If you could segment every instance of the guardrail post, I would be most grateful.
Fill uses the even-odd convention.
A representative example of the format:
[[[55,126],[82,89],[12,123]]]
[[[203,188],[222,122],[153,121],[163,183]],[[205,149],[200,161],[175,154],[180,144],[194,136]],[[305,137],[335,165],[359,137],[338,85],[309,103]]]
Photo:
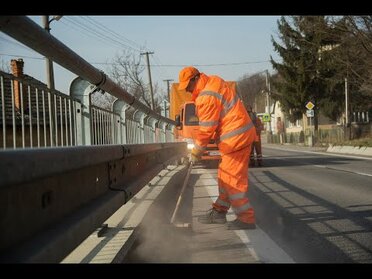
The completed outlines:
[[[174,134],[173,132],[173,128],[174,126],[168,123],[167,123],[165,128],[166,140],[165,142],[174,142],[175,140]]]
[[[161,142],[166,142],[166,129],[167,123],[165,122],[159,121],[159,125],[161,133]]]
[[[149,131],[149,135],[145,135],[148,137],[148,143],[154,143],[158,142],[156,136],[155,132],[156,130],[156,125],[157,119],[153,118],[151,116],[147,118],[147,122],[149,127],[150,127]]]
[[[133,114],[133,119],[137,122],[139,123],[139,138],[137,143],[145,143],[144,136],[144,120],[146,116],[142,111],[138,110],[136,110]]]
[[[119,115],[119,117],[114,116],[115,118],[116,139],[116,143],[119,144],[125,144],[127,143],[126,130],[127,129],[126,122],[126,110],[130,107],[124,101],[117,99],[113,104],[113,109],[114,113]]]
[[[70,88],[70,96],[77,99],[81,101],[81,107],[76,105],[76,123],[77,141],[77,145],[91,145],[91,112],[90,108],[91,104],[91,94],[97,90],[97,87],[87,81],[77,77],[72,82]]]

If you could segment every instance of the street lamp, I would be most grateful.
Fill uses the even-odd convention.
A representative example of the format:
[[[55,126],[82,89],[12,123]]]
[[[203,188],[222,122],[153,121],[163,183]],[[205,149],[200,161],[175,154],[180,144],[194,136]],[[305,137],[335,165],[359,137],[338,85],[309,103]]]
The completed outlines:
[[[54,81],[53,62],[52,60],[47,57],[46,58],[46,66],[47,82],[48,90],[49,88],[52,92],[55,88]],[[50,23],[55,20],[57,21],[63,16],[53,16],[50,20],[48,14],[47,16],[42,16],[44,28],[49,34],[51,29],[50,27]]]

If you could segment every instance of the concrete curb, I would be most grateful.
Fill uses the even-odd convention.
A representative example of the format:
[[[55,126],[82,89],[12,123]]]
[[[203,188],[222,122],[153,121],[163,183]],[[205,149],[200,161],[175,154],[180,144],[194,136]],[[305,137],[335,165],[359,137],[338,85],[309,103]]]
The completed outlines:
[[[105,230],[98,229],[86,239],[67,256],[60,263],[94,263],[99,264],[106,263],[122,263],[125,257],[129,252],[139,233],[139,226],[152,205],[156,200],[165,190],[165,188],[174,187],[185,177],[187,168],[183,165],[178,166],[169,166],[158,174],[131,199],[114,213],[114,214],[105,221],[106,226]]]
[[[329,146],[326,151],[327,152],[337,153],[350,154],[363,155],[368,156],[372,156],[372,147],[363,147],[345,146]]]

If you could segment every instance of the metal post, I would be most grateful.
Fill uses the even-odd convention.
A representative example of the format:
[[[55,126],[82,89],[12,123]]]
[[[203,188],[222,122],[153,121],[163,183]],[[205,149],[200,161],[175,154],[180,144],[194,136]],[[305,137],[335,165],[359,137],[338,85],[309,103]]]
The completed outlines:
[[[164,117],[167,117],[167,109],[166,100],[163,101],[164,105]]]
[[[76,121],[77,135],[77,140],[76,145],[83,145],[87,146],[93,144],[92,136],[91,117],[92,119],[91,110],[91,94],[96,90],[96,86],[91,84],[87,81],[77,77],[72,82],[70,86],[70,97],[80,100],[80,103],[77,103],[75,112],[77,117]],[[97,119],[94,120],[97,121]]]
[[[149,58],[149,54],[153,54],[155,52],[144,52],[146,53],[141,53],[141,55],[146,55],[147,65],[149,79],[149,83],[151,98],[151,109],[154,110],[154,103],[153,92],[152,83],[150,67]]]
[[[314,117],[310,117],[310,133],[311,131],[310,140],[310,147],[314,146],[313,145],[314,135],[314,127],[313,127],[314,125],[312,119]]]
[[[167,83],[167,90],[168,102],[170,102],[170,81],[173,81],[173,79],[167,79],[162,81],[168,82]]]
[[[54,95],[55,87],[54,78],[53,61],[47,56],[45,56],[46,62],[46,74],[47,86],[49,90],[50,94]],[[51,95],[51,105],[49,108],[51,111],[49,121],[50,130],[52,131],[51,136],[50,134],[51,146],[56,146],[56,138],[58,126],[54,124],[54,120],[55,121],[56,121],[55,116],[54,99]],[[50,20],[48,15],[46,16],[42,16],[43,26],[44,24],[44,28],[50,35],[50,23],[54,20],[59,20],[61,16],[55,16],[51,19]],[[55,125],[55,131],[54,129],[54,125]]]
[[[266,70],[266,82],[267,92],[266,90],[267,96],[266,94],[267,100],[267,113],[269,113],[270,119],[269,123],[268,121],[269,126],[269,130],[268,141],[270,144],[272,141],[272,119],[270,109],[270,102],[271,88],[270,83],[268,70]]]
[[[347,127],[349,123],[349,119],[348,114],[349,116],[348,107],[348,81],[346,77],[345,79],[345,124]]]
[[[54,83],[54,79],[53,62],[49,57],[45,57],[46,61],[46,68],[47,84],[48,88],[52,91],[54,91],[55,87]],[[53,17],[50,21],[48,15],[46,16],[42,16],[42,17],[44,28],[49,34],[50,32],[50,24],[54,19]]]

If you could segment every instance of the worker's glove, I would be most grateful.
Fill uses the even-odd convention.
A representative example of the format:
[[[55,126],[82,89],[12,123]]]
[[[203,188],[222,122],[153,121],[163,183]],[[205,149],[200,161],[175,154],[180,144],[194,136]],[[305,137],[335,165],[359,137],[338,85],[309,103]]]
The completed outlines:
[[[194,164],[200,161],[201,159],[201,157],[203,152],[197,149],[193,148],[191,152],[191,162]]]

